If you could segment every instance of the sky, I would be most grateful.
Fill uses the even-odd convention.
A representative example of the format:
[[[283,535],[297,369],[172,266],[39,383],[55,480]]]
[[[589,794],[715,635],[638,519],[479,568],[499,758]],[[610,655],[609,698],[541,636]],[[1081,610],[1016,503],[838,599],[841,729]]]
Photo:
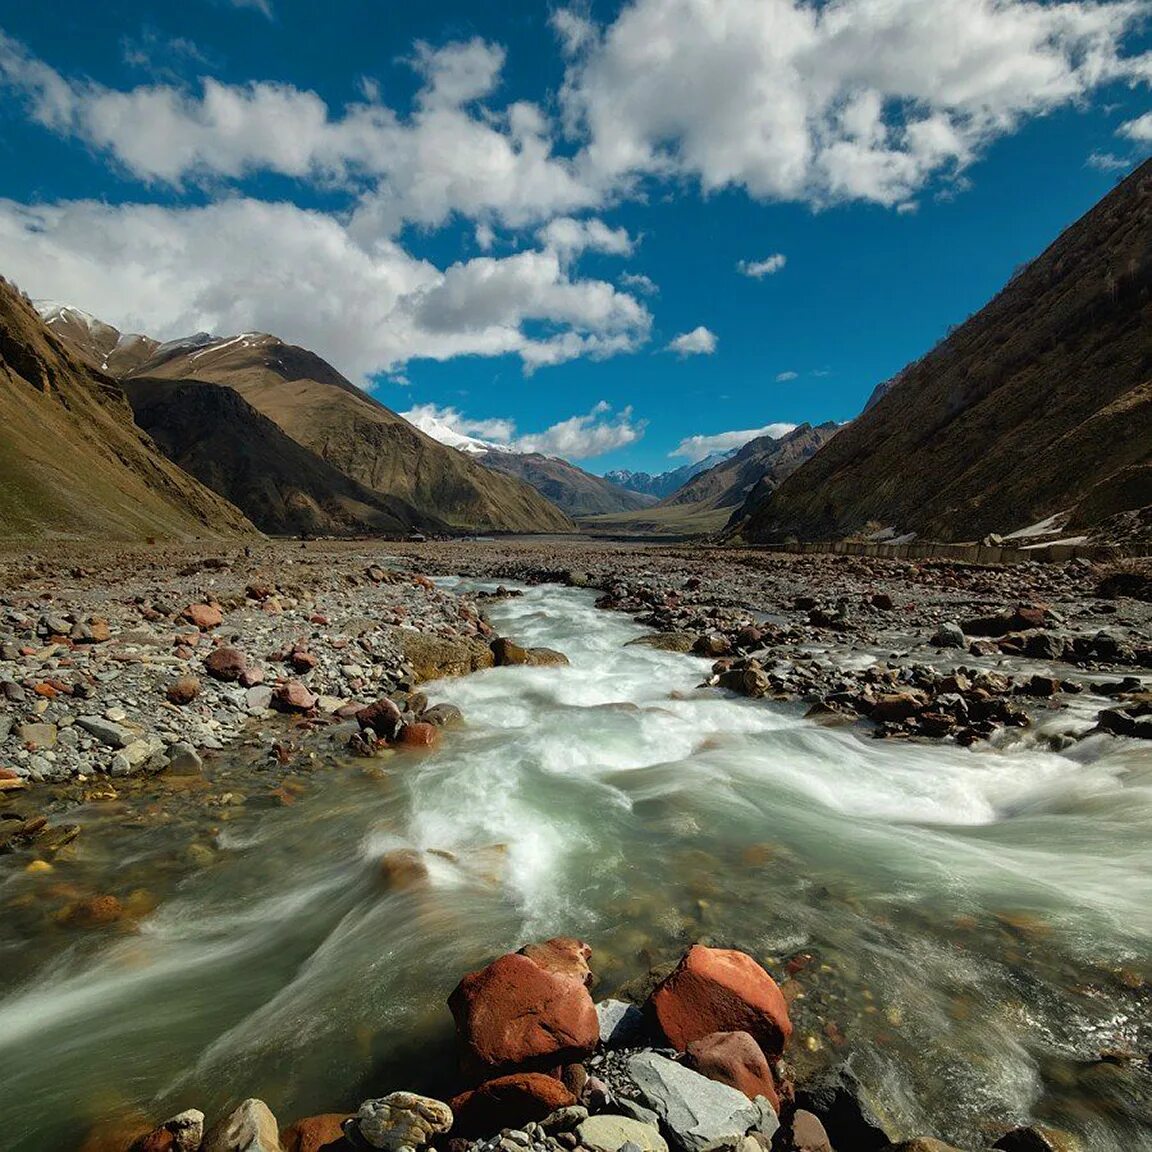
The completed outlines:
[[[652,0],[478,4],[468,0],[185,0],[181,5],[60,0],[50,5],[0,0],[0,272],[32,295],[76,305],[123,329],[169,339],[195,332],[267,331],[316,351],[390,407],[463,434],[566,457],[597,473],[620,467],[659,472],[802,421],[851,420],[877,385],[926,352],[1152,151],[1152,0]]]

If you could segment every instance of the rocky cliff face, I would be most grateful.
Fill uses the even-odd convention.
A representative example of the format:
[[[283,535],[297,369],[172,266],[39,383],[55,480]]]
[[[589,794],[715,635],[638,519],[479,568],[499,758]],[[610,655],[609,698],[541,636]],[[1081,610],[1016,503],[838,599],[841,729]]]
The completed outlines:
[[[125,395],[111,378],[93,369],[56,339],[30,304],[12,286],[0,281],[0,537],[19,538],[87,536],[126,540],[157,536],[185,539],[256,531],[242,513],[166,459],[135,424]]]
[[[861,416],[771,494],[754,496],[741,511],[748,540],[837,539],[873,524],[945,540],[960,540],[1016,529],[1075,506],[1095,491],[1094,500],[1115,515],[1118,502],[1146,499],[1147,485],[1138,478],[1152,460],[1152,161],[1139,168],[1023,271],[990,303],[920,361],[903,370]]]

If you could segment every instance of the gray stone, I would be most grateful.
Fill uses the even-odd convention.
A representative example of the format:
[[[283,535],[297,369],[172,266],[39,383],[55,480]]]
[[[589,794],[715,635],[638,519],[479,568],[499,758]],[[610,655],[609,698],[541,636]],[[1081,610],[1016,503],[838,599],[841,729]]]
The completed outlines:
[[[122,749],[134,740],[135,736],[129,729],[118,723],[107,720],[99,716],[81,716],[76,721],[77,725],[104,744],[115,749]]]
[[[964,648],[966,644],[965,634],[958,624],[954,622],[945,622],[940,625],[929,641],[931,645],[938,648]]]
[[[0,741],[7,739],[10,734],[16,718],[9,714],[0,714]]]
[[[630,1047],[639,1046],[643,1041],[646,1031],[643,1015],[638,1007],[633,1004],[614,999],[609,999],[595,1004],[599,1023],[601,1043],[609,1047]]]
[[[245,697],[245,705],[247,710],[252,713],[262,713],[270,708],[274,692],[272,686],[266,685],[257,685],[247,690]]]
[[[39,749],[51,748],[57,744],[58,732],[56,725],[44,722],[22,723],[16,731],[21,742],[27,744],[34,744]]]
[[[442,728],[458,725],[463,722],[463,714],[459,708],[449,703],[440,703],[425,710],[421,717],[423,721]]]
[[[628,1072],[640,1091],[643,1099],[656,1113],[678,1147],[685,1152],[711,1152],[718,1149],[735,1149],[749,1130],[760,1127],[765,1119],[761,1107],[739,1091],[727,1085],[713,1081],[662,1056],[652,1053],[642,1053],[629,1060]]]
[[[428,1144],[434,1136],[445,1133],[453,1126],[453,1116],[449,1106],[440,1101],[406,1092],[395,1092],[384,1098],[364,1101],[354,1119],[357,1135],[371,1147],[391,1152],[422,1147]]]
[[[277,1120],[266,1104],[258,1099],[249,1099],[242,1102],[231,1114],[214,1126],[205,1138],[201,1152],[281,1152]]]
[[[183,742],[178,742],[171,745],[168,751],[169,758],[167,768],[168,772],[174,775],[198,775],[203,767],[203,762],[195,747],[189,743]]]
[[[620,1152],[624,1145],[631,1143],[637,1146],[641,1152],[668,1152],[668,1145],[656,1128],[629,1118],[604,1114],[591,1117],[580,1124],[577,1131],[581,1144],[593,1152]]]
[[[165,752],[164,741],[154,736],[136,740],[126,746],[112,758],[110,769],[111,774],[116,776],[133,774],[143,768],[153,757]]]
[[[655,1112],[635,1101],[622,1097],[615,1097],[612,1102],[612,1106],[616,1112],[644,1124],[650,1125],[655,1127],[659,1127],[659,1117]]]
[[[197,1152],[202,1143],[205,1117],[204,1113],[196,1109],[188,1109],[165,1121],[161,1127],[173,1135],[173,1152]]]

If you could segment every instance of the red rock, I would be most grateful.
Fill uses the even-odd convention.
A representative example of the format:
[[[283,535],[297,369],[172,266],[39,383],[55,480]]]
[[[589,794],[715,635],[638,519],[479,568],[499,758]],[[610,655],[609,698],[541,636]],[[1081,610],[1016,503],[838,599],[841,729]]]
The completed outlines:
[[[225,682],[235,682],[239,680],[246,669],[247,663],[245,656],[238,649],[226,646],[216,648],[205,657],[204,664],[205,670],[215,679]]]
[[[344,1137],[342,1123],[349,1117],[344,1113],[318,1115],[299,1120],[281,1131],[280,1137],[283,1152],[345,1152],[353,1147]]]
[[[132,1145],[131,1152],[175,1152],[176,1146],[176,1135],[166,1128],[161,1126],[142,1137]]]
[[[288,712],[303,712],[311,710],[315,706],[317,698],[307,687],[298,681],[288,681],[275,689],[272,702],[274,707],[281,711]]]
[[[452,1100],[450,1106],[455,1118],[453,1135],[474,1136],[490,1135],[504,1128],[520,1128],[529,1123],[538,1122],[557,1109],[574,1105],[577,1098],[558,1080],[539,1073],[519,1073],[489,1081],[473,1091],[463,1093]]]
[[[390,699],[382,697],[371,704],[356,711],[355,717],[361,729],[371,728],[380,739],[395,739],[402,725],[401,712],[398,706]]]
[[[263,669],[255,666],[247,666],[240,675],[239,682],[242,687],[249,688],[257,686],[264,682],[265,676]]]
[[[774,1078],[766,1057],[755,1039],[746,1031],[713,1033],[689,1044],[686,1050],[686,1064],[709,1079],[725,1084],[742,1092],[751,1099],[761,1096],[766,1097],[778,1113],[781,1108]]]
[[[116,897],[109,895],[98,895],[84,900],[72,906],[66,913],[65,920],[71,924],[85,926],[106,925],[120,920],[124,914],[123,906]]]
[[[467,1071],[495,1075],[515,1069],[551,1068],[581,1061],[595,1050],[600,1036],[595,1006],[583,982],[576,977],[547,970],[524,954],[506,954],[485,968],[465,976],[448,1000],[455,1021],[463,1065]]]
[[[792,1146],[795,1152],[833,1152],[831,1142],[821,1121],[812,1113],[801,1109],[795,1112],[792,1124]]]
[[[440,737],[440,733],[436,726],[428,723],[419,722],[412,724],[404,724],[399,733],[399,742],[405,746],[431,748],[438,745]]]
[[[184,676],[176,680],[168,687],[166,695],[170,702],[177,705],[186,705],[192,702],[199,695],[201,688],[200,680],[193,676]]]
[[[573,977],[589,988],[593,985],[593,975],[588,963],[593,951],[587,944],[575,938],[561,937],[538,943],[531,943],[520,949],[520,953],[532,960],[541,968],[554,974]]]
[[[876,721],[900,721],[908,719],[924,709],[924,701],[914,694],[909,692],[881,695],[869,715]]]
[[[309,671],[316,667],[319,659],[312,653],[303,649],[295,649],[290,654],[288,658],[288,662],[295,671],[302,673]]]
[[[183,612],[184,617],[202,631],[207,631],[220,625],[223,621],[223,612],[218,604],[205,604],[201,603],[189,605]]]
[[[675,971],[658,986],[648,1001],[647,1010],[674,1048],[682,1051],[691,1043],[715,1032],[744,1031],[750,1033],[771,1060],[780,1056],[793,1030],[783,994],[771,976],[751,957],[741,952],[695,945],[686,954]]]

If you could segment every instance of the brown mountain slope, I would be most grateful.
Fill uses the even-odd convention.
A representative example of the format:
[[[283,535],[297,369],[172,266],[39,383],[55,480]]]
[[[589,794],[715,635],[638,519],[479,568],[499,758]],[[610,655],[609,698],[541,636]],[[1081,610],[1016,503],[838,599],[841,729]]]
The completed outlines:
[[[1152,161],[1139,168],[1023,271],[992,301],[922,360],[905,369],[862,415],[766,499],[745,505],[746,537],[755,541],[837,538],[858,531],[870,522],[945,540],[969,539],[1020,528],[1073,505],[1114,475],[1152,461]],[[1123,484],[1109,487],[1116,493],[1134,488]]]
[[[181,539],[256,531],[238,510],[167,461],[133,422],[130,404],[113,380],[89,368],[54,338],[30,304],[6,283],[0,280],[0,537],[24,539],[48,536],[98,536],[109,539],[137,539],[153,535]]]
[[[440,520],[458,529],[509,532],[571,532],[575,527],[566,515],[517,478],[490,471],[460,453],[433,440],[355,386],[319,357],[268,335],[251,333],[216,342],[204,337],[163,346],[129,376],[204,381],[229,386],[291,438],[367,489],[411,506],[430,519]]]
[[[476,458],[485,468],[517,477],[530,485],[552,503],[571,516],[591,515],[631,511],[649,507],[655,503],[655,498],[621,488],[564,460],[535,453],[519,453],[492,451]]]
[[[120,377],[138,367],[155,353],[160,343],[146,336],[124,333],[77,308],[45,301],[32,301],[34,306],[53,335],[64,342],[82,360],[91,367],[115,377]]]
[[[330,535],[372,533],[405,535],[413,528],[442,531],[446,525],[421,514],[402,501],[368,490],[316,455],[295,442],[231,388],[206,382],[133,378],[122,382],[137,422],[170,460],[243,510],[261,530],[268,533]]]

